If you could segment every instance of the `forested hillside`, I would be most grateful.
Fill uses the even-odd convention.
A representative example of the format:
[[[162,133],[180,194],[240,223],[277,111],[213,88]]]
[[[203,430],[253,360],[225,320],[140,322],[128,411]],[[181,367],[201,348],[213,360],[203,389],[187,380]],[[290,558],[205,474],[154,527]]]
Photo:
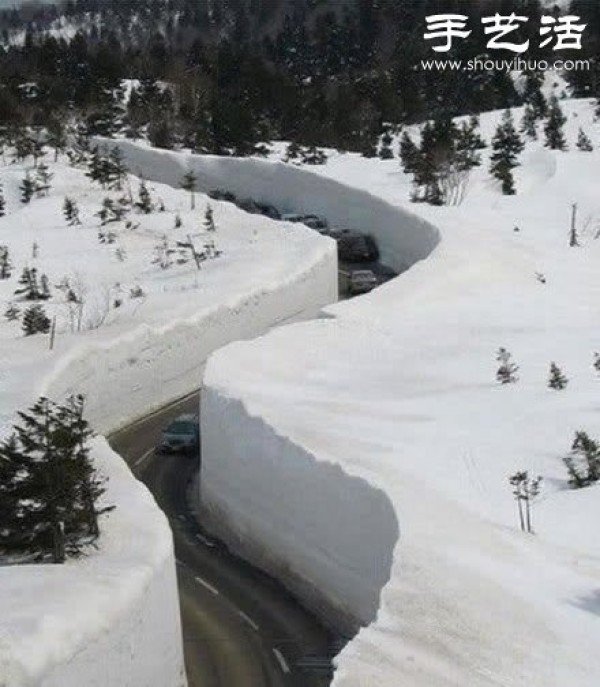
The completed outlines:
[[[147,135],[156,146],[169,147],[177,145],[220,154],[249,154],[261,142],[277,139],[369,152],[389,122],[394,125],[434,118],[476,113],[520,104],[524,100],[511,73],[498,71],[423,71],[420,60],[437,56],[423,37],[426,27],[425,16],[441,12],[461,12],[476,25],[482,17],[518,11],[530,18],[522,37],[532,39],[527,58],[597,57],[600,43],[600,4],[589,0],[573,0],[571,11],[588,24],[583,49],[554,52],[551,46],[539,49],[539,18],[542,13],[558,15],[562,10],[534,0],[430,0],[401,2],[390,0],[71,0],[58,4],[31,5],[0,13],[2,49],[0,56],[0,124],[42,126],[75,117],[85,121],[88,133]],[[510,59],[515,55],[505,50],[489,52],[483,31],[454,46],[452,58],[479,56]],[[592,70],[569,73],[575,95],[598,95],[598,67],[595,61]]]

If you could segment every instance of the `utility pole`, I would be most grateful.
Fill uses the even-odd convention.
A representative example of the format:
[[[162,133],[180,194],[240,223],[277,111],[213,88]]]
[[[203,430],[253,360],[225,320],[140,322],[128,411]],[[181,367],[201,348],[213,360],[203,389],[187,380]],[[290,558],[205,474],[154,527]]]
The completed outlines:
[[[576,224],[577,216],[577,211],[578,207],[576,203],[572,205],[571,225],[570,236],[570,241],[569,243],[570,247],[579,247]]]

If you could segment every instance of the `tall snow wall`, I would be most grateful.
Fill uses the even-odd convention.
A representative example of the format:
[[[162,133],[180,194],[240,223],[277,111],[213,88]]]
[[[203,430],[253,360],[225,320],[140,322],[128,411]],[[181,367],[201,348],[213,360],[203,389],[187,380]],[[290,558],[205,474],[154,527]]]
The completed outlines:
[[[119,507],[104,526],[103,546],[109,546],[108,554],[92,559],[97,562],[84,581],[86,562],[63,566],[29,566],[0,568],[0,585],[4,591],[12,587],[10,608],[4,609],[0,632],[0,687],[181,687],[185,685],[174,555],[168,524],[146,491],[114,453],[100,440],[95,453],[110,480],[106,499]],[[322,240],[318,251],[286,279],[200,312],[196,316],[157,327],[141,326],[117,338],[107,339],[102,331],[91,333],[84,344],[74,348],[61,358],[35,391],[55,399],[74,393],[86,394],[86,414],[96,429],[106,434],[199,387],[206,358],[212,351],[234,340],[254,337],[279,324],[316,316],[322,307],[337,300],[337,256],[334,242]],[[188,164],[202,168],[202,160],[194,157],[179,163],[176,155],[140,148],[135,170],[147,179],[176,184]],[[205,174],[207,186],[216,188],[222,179]],[[236,178],[236,160],[228,160],[227,173]],[[245,178],[251,176],[246,161],[237,161]],[[125,152],[135,155],[138,148],[128,145]],[[132,555],[125,549],[134,542]]]
[[[283,212],[311,213],[327,218],[331,226],[369,233],[377,239],[383,263],[401,272],[416,262],[427,257],[439,242],[439,232],[426,221],[399,209],[365,191],[356,189],[288,164],[263,160],[191,155],[156,150],[134,142],[97,138],[96,143],[110,148],[119,147],[131,172],[143,175],[148,180],[180,187],[182,178],[187,170],[192,170],[197,177],[197,186],[200,191],[223,190],[231,192],[241,199],[248,198],[273,205]]]
[[[400,532],[394,509],[386,495],[363,480],[345,474],[340,467],[315,458],[305,448],[280,435],[260,418],[253,415],[222,381],[229,351],[235,357],[236,343],[216,353],[207,363],[202,392],[202,448],[201,499],[206,517],[227,543],[258,565],[277,576],[310,607],[343,632],[352,632],[374,620],[378,611],[380,591],[389,578],[393,551]],[[219,168],[224,188],[271,203],[286,210],[315,212],[327,218],[331,224],[369,231],[378,239],[383,261],[401,271],[431,254],[439,241],[439,233],[432,225],[367,193],[285,165],[249,162],[249,176],[237,180],[238,186],[226,182],[229,160],[206,160],[205,166]],[[259,177],[271,179],[271,187],[260,195],[263,185]],[[250,172],[253,167],[258,171],[254,177]],[[204,168],[194,168],[199,175]]]

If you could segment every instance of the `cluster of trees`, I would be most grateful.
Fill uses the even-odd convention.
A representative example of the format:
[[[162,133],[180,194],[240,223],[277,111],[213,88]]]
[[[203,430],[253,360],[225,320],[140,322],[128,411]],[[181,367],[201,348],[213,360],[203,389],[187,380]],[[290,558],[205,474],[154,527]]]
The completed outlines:
[[[84,398],[76,395],[60,405],[42,397],[27,411],[18,413],[20,421],[13,427],[13,431],[0,445],[0,556],[44,562],[63,563],[67,558],[81,555],[100,535],[99,516],[111,510],[109,506],[100,505],[100,499],[105,491],[105,481],[98,474],[91,458],[89,444],[92,432],[83,415]]]
[[[387,122],[408,123],[515,106],[524,101],[509,75],[501,71],[420,70],[420,61],[435,56],[422,36],[426,16],[439,10],[433,3],[356,0],[283,0],[279,3],[256,0],[137,0],[133,2],[78,0],[60,8],[44,5],[38,10],[0,14],[0,26],[7,32],[25,31],[24,43],[7,40],[0,56],[0,82],[3,86],[0,107],[0,124],[47,125],[60,137],[60,122],[75,114],[89,133],[111,135],[120,130],[133,137],[144,135],[161,148],[181,145],[205,152],[243,155],[261,150],[261,142],[287,139],[307,148],[324,146],[361,151],[372,150]],[[449,0],[443,11],[466,14],[475,27],[483,16],[507,12],[503,0]],[[530,58],[556,59],[551,46],[541,49],[537,33],[542,9],[539,0],[527,0],[526,14],[530,19],[518,39],[531,39]],[[457,59],[486,55],[488,37],[474,30],[468,41],[458,41],[452,56]],[[584,51],[571,56],[584,57],[598,46],[597,8],[580,8],[581,0],[574,1],[575,11],[589,19]],[[572,72],[577,93],[589,95],[598,82],[596,71]],[[65,16],[76,34],[67,41],[47,31],[58,16]],[[123,78],[132,86],[128,100],[124,97]]]

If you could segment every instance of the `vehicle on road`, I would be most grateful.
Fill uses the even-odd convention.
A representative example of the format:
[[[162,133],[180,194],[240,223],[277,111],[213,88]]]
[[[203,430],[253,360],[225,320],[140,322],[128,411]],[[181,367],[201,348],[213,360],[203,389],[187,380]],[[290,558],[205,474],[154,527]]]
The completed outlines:
[[[350,295],[356,295],[369,292],[379,284],[376,276],[372,270],[353,270],[349,275],[349,280],[348,291]]]
[[[337,241],[338,247],[338,256],[341,261],[348,262],[372,262],[378,260],[379,256],[379,252],[376,242],[370,235],[346,231],[334,234]]]
[[[199,448],[199,419],[197,415],[191,414],[184,414],[173,420],[162,432],[161,441],[158,448],[159,452],[164,453],[177,453],[175,452],[195,454]]]

